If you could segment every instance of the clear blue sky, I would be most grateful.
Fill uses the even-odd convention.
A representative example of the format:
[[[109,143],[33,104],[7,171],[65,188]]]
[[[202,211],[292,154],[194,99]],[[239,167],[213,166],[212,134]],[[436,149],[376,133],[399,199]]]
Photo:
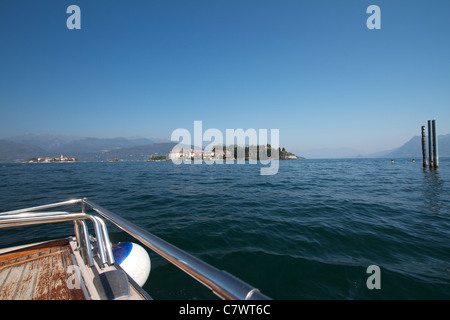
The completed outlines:
[[[193,120],[202,120],[204,129],[280,129],[280,144],[295,151],[312,149],[349,147],[368,152],[394,148],[420,133],[420,126],[436,117],[440,135],[450,133],[450,0],[328,0],[182,0],[46,1],[0,0],[0,138],[28,133],[103,137],[140,136],[169,139],[172,131],[178,128],[193,130]],[[81,8],[81,30],[68,30],[66,9],[73,3]],[[368,30],[366,8],[372,4],[381,7],[381,30]]]

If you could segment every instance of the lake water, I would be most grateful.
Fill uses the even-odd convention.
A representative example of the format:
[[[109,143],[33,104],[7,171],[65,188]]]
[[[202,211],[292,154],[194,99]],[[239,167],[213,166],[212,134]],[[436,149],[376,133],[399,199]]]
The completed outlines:
[[[85,197],[218,268],[225,270],[257,288],[273,299],[450,299],[450,159],[443,158],[438,170],[423,169],[421,161],[413,162],[409,159],[398,159],[393,163],[388,159],[313,160],[281,161],[278,175],[260,176],[260,165],[177,165],[167,162],[69,163],[30,164],[0,164],[0,212],[61,201]],[[209,291],[151,251],[152,271],[144,289],[155,299],[216,299]],[[18,229],[0,229],[0,248],[37,239],[48,239],[74,234],[70,222],[51,226],[25,227]],[[371,264],[380,267],[380,289],[369,289],[365,283],[370,275],[366,270]],[[113,242],[132,240],[129,236],[110,226],[110,237]]]

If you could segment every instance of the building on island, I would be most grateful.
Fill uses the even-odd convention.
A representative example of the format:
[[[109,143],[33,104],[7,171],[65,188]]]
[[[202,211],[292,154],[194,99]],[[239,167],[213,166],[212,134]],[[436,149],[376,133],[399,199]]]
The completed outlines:
[[[169,152],[169,160],[175,161],[186,160],[222,160],[226,157],[230,157],[232,156],[231,152],[227,150],[225,151],[220,150],[210,151],[205,150],[176,148]]]
[[[33,158],[28,160],[29,163],[38,162],[48,163],[53,162],[77,162],[77,159],[73,157],[65,157],[62,155],[59,157],[43,157]]]
[[[169,152],[169,160],[173,161],[206,160],[204,161],[225,160],[248,160],[271,159],[271,156],[278,157],[279,160],[297,160],[298,156],[285,150],[285,148],[279,148],[277,153],[273,153],[278,150],[274,150],[270,145],[262,145],[264,146],[236,147],[230,151],[229,148],[219,147],[209,151],[194,149],[176,148]]]

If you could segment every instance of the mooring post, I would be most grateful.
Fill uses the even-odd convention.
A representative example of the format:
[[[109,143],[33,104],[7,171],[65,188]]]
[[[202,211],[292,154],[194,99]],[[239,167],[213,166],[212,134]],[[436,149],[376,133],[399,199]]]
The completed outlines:
[[[432,129],[433,135],[432,139],[433,149],[433,162],[434,160],[433,166],[434,168],[438,168],[439,164],[438,149],[438,138],[436,130],[436,120],[432,120]]]
[[[426,139],[425,126],[423,126],[421,127],[422,143],[422,151],[423,163],[423,167],[427,167],[428,163],[427,162],[427,156]]]
[[[432,135],[432,129],[431,120],[428,120],[428,141],[429,151],[428,149],[429,155],[429,167],[432,168],[433,168],[434,164],[433,157],[433,152]]]

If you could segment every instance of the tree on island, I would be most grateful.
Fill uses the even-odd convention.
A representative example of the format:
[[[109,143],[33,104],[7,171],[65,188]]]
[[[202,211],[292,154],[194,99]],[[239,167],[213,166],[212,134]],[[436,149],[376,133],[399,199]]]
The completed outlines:
[[[151,161],[164,161],[166,160],[166,156],[164,155],[152,155],[150,159],[148,160]]]
[[[272,155],[276,153],[276,149],[272,148],[271,143],[266,145],[254,145],[243,147],[234,145],[224,146],[218,145],[213,147],[212,151],[216,154],[216,151],[223,152],[223,157],[224,161],[226,158],[225,151],[230,151],[233,159],[242,160],[244,156],[245,160],[261,160],[261,155],[265,159],[269,159]],[[288,151],[284,148],[278,148],[279,160],[297,159],[296,155]],[[260,155],[260,149],[263,152]]]

